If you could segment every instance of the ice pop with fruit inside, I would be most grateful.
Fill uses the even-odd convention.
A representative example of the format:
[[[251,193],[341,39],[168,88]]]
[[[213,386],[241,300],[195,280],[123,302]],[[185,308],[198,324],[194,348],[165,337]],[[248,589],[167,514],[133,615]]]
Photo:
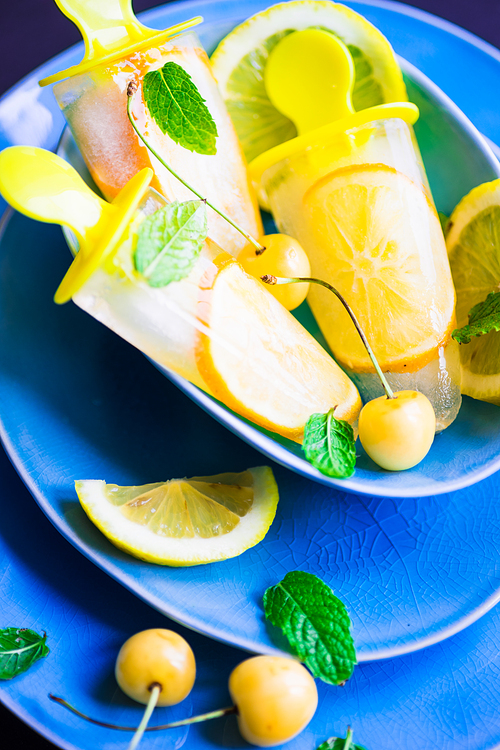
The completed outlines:
[[[170,204],[150,186],[152,171],[146,168],[133,177],[110,204],[96,195],[69,164],[50,152],[30,147],[11,147],[0,153],[0,194],[17,209],[34,219],[70,226],[80,247],[54,298],[58,302],[73,301],[154,360],[191,381],[241,415],[263,427],[300,442],[307,419],[315,412],[325,412],[336,406],[336,417],[355,424],[362,403],[355,386],[327,353],[259,281],[247,275],[236,260],[207,237],[206,206],[201,200]]]
[[[106,199],[111,200],[140,169],[150,166],[153,170],[152,186],[169,200],[186,200],[192,197],[188,190],[166,170],[137,137],[127,117],[127,87],[132,79],[139,87],[133,106],[133,116],[156,150],[176,171],[187,176],[205,194],[216,197],[218,205],[253,236],[262,234],[260,214],[248,179],[245,161],[233,126],[220,95],[205,52],[191,28],[203,20],[197,17],[160,32],[146,27],[136,19],[131,8],[131,0],[55,0],[61,10],[78,25],[85,40],[85,55],[82,63],[41,81],[41,85],[55,84],[54,93],[81,152],[97,185]],[[191,122],[177,105],[179,98],[186,95],[184,84],[197,90],[213,118],[213,130],[209,145],[196,137],[196,111]],[[236,256],[246,241],[211,209],[208,214],[210,237]],[[166,90],[172,95],[167,121],[160,126],[151,112],[152,102],[162,104]],[[147,74],[156,76],[148,106],[143,85]],[[174,81],[161,82],[165,64],[175,74]],[[189,130],[194,137],[186,142],[185,137]]]

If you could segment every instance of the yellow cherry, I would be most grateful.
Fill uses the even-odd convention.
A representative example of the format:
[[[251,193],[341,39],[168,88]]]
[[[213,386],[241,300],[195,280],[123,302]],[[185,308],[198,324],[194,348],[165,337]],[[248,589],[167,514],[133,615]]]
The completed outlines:
[[[395,398],[391,399],[384,396],[368,402],[361,411],[359,419],[359,438],[367,454],[382,468],[393,471],[405,470],[417,465],[427,454],[433,442],[436,426],[435,412],[428,398],[418,391],[405,390],[394,393]]]
[[[116,661],[115,674],[119,686],[128,696],[140,703],[147,704],[151,694],[151,688],[156,682],[161,688],[157,706],[169,706],[177,704],[189,694],[195,681],[196,669],[194,654],[186,640],[173,631],[165,629],[151,629],[137,633],[126,641],[121,648]]]
[[[268,747],[282,744],[299,734],[311,720],[317,707],[318,697],[315,681],[309,672],[297,661],[290,658],[274,656],[257,656],[242,662],[231,673],[229,681],[229,691],[238,711],[237,716],[240,733],[249,743],[262,747]]]
[[[283,234],[262,235],[259,239],[260,244],[266,248],[260,255],[256,254],[255,246],[249,244],[244,247],[238,256],[238,260],[248,274],[259,279],[264,275],[271,275],[279,277],[310,277],[311,271],[308,256],[302,247],[295,239]],[[273,286],[266,286],[267,290],[289,310],[293,310],[305,300],[309,290],[309,284],[301,283]]]

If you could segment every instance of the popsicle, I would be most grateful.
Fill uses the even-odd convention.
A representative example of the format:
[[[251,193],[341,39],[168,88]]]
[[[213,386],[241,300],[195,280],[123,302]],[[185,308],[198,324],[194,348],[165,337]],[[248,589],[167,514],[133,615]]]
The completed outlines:
[[[92,175],[105,198],[111,200],[134,174],[144,167],[152,167],[154,174],[151,185],[169,200],[187,200],[193,197],[188,190],[166,170],[141,142],[132,128],[127,116],[127,85],[132,80],[139,84],[139,91],[134,98],[133,117],[161,157],[179,173],[183,174],[205,194],[217,199],[217,204],[248,232],[255,236],[262,234],[261,220],[253,191],[249,183],[244,157],[232,124],[219,93],[206,55],[196,35],[188,29],[202,21],[200,16],[160,32],[145,27],[134,16],[130,0],[56,0],[57,5],[80,29],[85,41],[85,56],[80,64],[42,80],[41,85],[55,84],[54,93]],[[168,62],[175,62],[188,74],[203,98],[215,122],[217,131],[217,154],[208,154],[186,150],[161,130],[146,106],[141,83],[146,73],[160,69]],[[214,212],[208,211],[210,237],[236,256],[246,241]]]
[[[38,220],[66,225],[74,232],[79,249],[54,298],[59,304],[71,300],[153,359],[186,378],[246,418],[270,430],[300,442],[307,419],[315,412],[325,413],[336,406],[335,416],[355,424],[361,405],[357,389],[329,355],[259,281],[247,275],[233,257],[201,233],[200,252],[178,280],[167,283],[154,281],[150,271],[155,262],[138,272],[137,252],[145,224],[160,215],[164,221],[169,211],[184,210],[185,204],[170,204],[149,185],[154,173],[148,167],[134,176],[110,204],[94,194],[70,165],[50,152],[30,147],[11,147],[0,153],[0,193],[18,210]],[[207,210],[202,200],[187,204],[192,212]],[[195,233],[196,225],[191,226],[190,237]],[[165,246],[172,246],[172,237]]]
[[[432,401],[439,431],[454,421],[461,404],[458,346],[450,337],[455,324],[455,295],[444,240],[412,126],[418,117],[418,107],[408,102],[381,105],[355,112],[350,99],[355,76],[351,55],[343,43],[331,33],[315,28],[288,34],[271,52],[265,71],[265,86],[272,104],[296,124],[299,136],[258,156],[248,167],[255,185],[271,209],[279,230],[297,238],[310,257],[312,276],[332,283],[352,306],[391,386],[396,390],[420,390]],[[312,286],[307,300],[335,357],[357,385],[364,401],[382,395],[382,387],[359,338],[346,313],[322,287]]]

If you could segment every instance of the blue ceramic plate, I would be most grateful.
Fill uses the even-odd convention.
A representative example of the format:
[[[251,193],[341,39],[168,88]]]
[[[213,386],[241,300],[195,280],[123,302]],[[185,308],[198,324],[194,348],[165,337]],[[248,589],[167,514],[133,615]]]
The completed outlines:
[[[417,466],[406,472],[388,472],[381,469],[367,456],[359,442],[357,446],[358,457],[355,475],[345,481],[324,476],[305,460],[300,446],[291,441],[266,431],[245,420],[180,376],[159,365],[159,369],[197,404],[232,431],[266,456],[297,473],[326,485],[347,491],[387,497],[418,497],[448,492],[471,485],[490,475],[500,467],[500,408],[466,399],[456,422],[437,439],[427,457]],[[438,209],[448,215],[461,198],[475,186],[500,177],[500,164],[480,134],[458,108],[431,81],[408,62],[401,60],[410,99],[419,106],[421,115],[415,129]],[[221,37],[220,19],[226,3],[191,3],[188,12],[203,13],[205,21],[199,32],[203,43],[210,53]],[[67,129],[57,152],[72,163],[91,185],[95,188],[70,133]],[[236,17],[224,18],[226,31],[252,13],[267,7],[268,0],[252,0],[239,5]],[[308,307],[305,303],[297,313],[297,317],[326,349],[326,343]],[[171,5],[164,10],[156,11],[155,18],[159,25],[172,22],[172,9]],[[277,231],[270,219],[265,219],[268,231]]]
[[[28,672],[9,682],[0,681],[0,701],[44,736],[65,750],[125,750],[131,735],[101,728],[82,721],[48,699],[48,691],[65,697],[87,713],[100,719],[136,725],[142,710],[117,689],[113,676],[114,659],[123,641],[133,633],[150,627],[167,627],[179,631],[192,645],[197,661],[197,679],[192,694],[177,707],[156,710],[151,723],[162,723],[231,704],[226,685],[231,670],[246,654],[193,633],[168,620],[137,599],[72,549],[40,513],[0,449],[0,504],[10,512],[0,520],[0,558],[2,602],[0,625],[24,626],[47,631],[51,653]],[[354,728],[355,740],[370,750],[495,750],[500,746],[500,655],[498,644],[500,614],[499,607],[456,636],[422,651],[392,660],[359,665],[344,688],[334,688],[318,682],[319,708],[308,729],[284,747],[288,750],[312,750],[329,736],[343,734],[348,724]],[[250,747],[241,741],[232,717],[147,736],[139,746],[149,750],[208,750]],[[10,747],[21,747],[11,741]]]
[[[142,563],[117,551],[86,518],[76,500],[72,482],[79,478],[100,478],[122,484],[135,484],[172,477],[241,469],[262,463],[262,456],[208,415],[169,382],[135,350],[74,306],[56,307],[51,298],[67,266],[68,252],[59,229],[9,213],[4,220],[0,252],[0,405],[3,441],[22,477],[49,518],[72,543],[107,572],[165,614],[215,638],[257,651],[270,652],[279,648],[262,618],[261,599],[263,591],[290,570],[299,567],[324,577],[349,605],[360,659],[364,661],[412,651],[451,635],[484,613],[499,599],[500,571],[495,563],[500,540],[499,490],[495,478],[481,482],[475,488],[437,497],[394,499],[350,494],[310,481],[273,463],[281,494],[277,517],[265,541],[232,561],[189,569],[164,569]],[[37,145],[55,145],[56,125],[64,126],[49,93],[36,89],[36,79],[80,58],[80,49],[49,63],[0,102],[0,129],[7,145],[19,138]],[[451,35],[421,21],[420,36],[435,41],[436,67]],[[160,27],[183,16],[186,12],[178,2],[150,15]],[[500,64],[487,69],[492,57],[484,51],[475,64],[494,87],[500,84]],[[488,443],[493,406],[476,412],[474,430]],[[381,8],[381,17],[391,19],[404,39],[411,33],[406,15]],[[226,11],[228,4],[203,3],[203,12],[209,20]],[[485,149],[483,180],[491,165]],[[199,4],[189,3],[188,12],[196,12]],[[370,6],[372,20],[379,10]]]

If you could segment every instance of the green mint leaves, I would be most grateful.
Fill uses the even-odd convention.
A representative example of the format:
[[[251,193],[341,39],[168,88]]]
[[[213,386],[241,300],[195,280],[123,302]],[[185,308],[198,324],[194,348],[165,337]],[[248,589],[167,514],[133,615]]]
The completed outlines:
[[[160,69],[146,73],[142,84],[144,99],[151,115],[163,133],[168,135],[174,142],[191,151],[206,155],[216,154],[217,127],[203,99],[188,73],[181,66],[174,62],[168,62]]]
[[[207,225],[206,206],[203,201],[189,201],[184,203],[172,202],[144,219],[138,229],[137,243],[134,254],[134,266],[151,287],[162,287],[186,277],[192,269],[198,257],[207,236]]]
[[[46,644],[46,633],[42,637],[34,631],[29,629],[8,627],[0,630],[0,679],[10,679],[27,670],[39,659],[44,657],[50,652]]]
[[[322,473],[328,476],[338,478],[347,478],[353,474],[356,461],[354,433],[349,423],[335,418],[333,408],[326,414],[313,414],[306,423],[302,446],[307,460]]]
[[[447,232],[447,227],[449,219],[449,217],[445,214],[441,212],[438,212],[438,216],[441,226],[444,235],[446,236]]]
[[[301,571],[294,571],[288,573],[280,583],[266,590],[263,600],[265,616],[273,625],[280,628],[290,644],[292,652],[309,668],[313,675],[327,683],[337,685],[343,683],[350,678],[357,662],[354,644],[350,631],[350,619],[344,604],[334,595],[330,587],[313,574]]]
[[[475,305],[469,312],[469,323],[461,328],[453,331],[452,337],[461,344],[466,344],[470,342],[473,337],[481,336],[490,332],[500,330],[500,292],[491,292],[484,301]]]
[[[346,738],[340,738],[332,737],[327,740],[318,746],[317,750],[366,750],[362,746],[354,744],[352,740],[353,736],[353,731],[349,726],[347,733]]]

